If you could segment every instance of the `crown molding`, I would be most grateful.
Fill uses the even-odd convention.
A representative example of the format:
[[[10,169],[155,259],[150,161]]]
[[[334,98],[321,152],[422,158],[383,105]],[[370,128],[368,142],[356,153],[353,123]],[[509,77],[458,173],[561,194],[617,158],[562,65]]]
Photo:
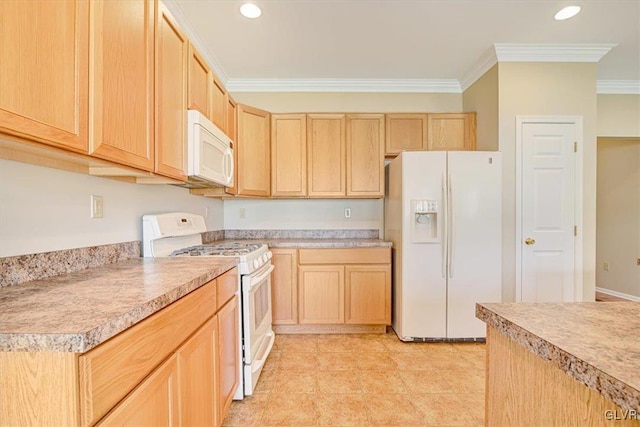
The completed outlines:
[[[216,76],[220,79],[223,85],[227,86],[229,78],[220,63],[210,51],[186,18],[177,0],[163,0],[163,2],[181,28],[186,34],[192,45],[194,45],[200,55],[202,55],[207,62],[211,67]]]
[[[597,80],[597,94],[621,94],[640,95],[640,80]]]
[[[498,62],[495,49],[492,47],[483,54],[474,64],[471,69],[460,78],[460,85],[463,92],[469,88],[474,83]]]
[[[359,92],[434,93],[462,93],[459,81],[455,79],[237,79],[233,78],[229,80],[227,87],[230,92]]]
[[[498,62],[599,62],[616,44],[527,44],[505,43],[495,43],[494,46]]]

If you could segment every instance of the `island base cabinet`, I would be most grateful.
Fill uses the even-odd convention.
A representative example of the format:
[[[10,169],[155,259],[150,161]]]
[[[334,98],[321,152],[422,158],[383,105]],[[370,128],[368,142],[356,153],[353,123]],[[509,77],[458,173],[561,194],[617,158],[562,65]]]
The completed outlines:
[[[110,413],[96,425],[101,426],[109,426],[113,425],[122,426],[166,426],[179,425],[179,409],[177,356],[173,355],[151,374],[138,388]]]
[[[640,420],[630,414],[600,394],[574,379],[550,362],[533,353],[511,339],[489,326],[487,330],[487,368],[485,426],[507,427],[520,426],[616,426],[635,427],[640,426]]]
[[[239,352],[240,345],[238,333],[239,329],[239,307],[238,296],[236,295],[225,305],[219,311],[217,317],[219,334],[218,337],[218,375],[219,379],[216,392],[216,400],[218,421],[215,425],[220,425],[231,404],[235,392],[239,384],[239,366],[238,361],[240,357]]]

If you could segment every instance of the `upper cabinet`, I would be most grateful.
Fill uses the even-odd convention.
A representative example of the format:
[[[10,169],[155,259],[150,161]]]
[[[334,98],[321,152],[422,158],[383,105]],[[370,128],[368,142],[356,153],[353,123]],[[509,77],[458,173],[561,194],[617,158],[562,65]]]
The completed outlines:
[[[349,114],[346,119],[347,175],[346,195],[352,197],[383,197],[385,188],[384,181],[384,114]]]
[[[307,148],[308,170],[308,197],[344,197],[346,193],[346,153],[345,114],[307,114]]]
[[[305,196],[307,192],[307,168],[306,145],[306,114],[273,114],[271,120],[271,195],[275,197],[281,196],[296,197]]]
[[[213,81],[212,73],[210,68],[206,62],[196,50],[191,43],[189,43],[188,64],[188,108],[199,110],[202,114],[211,119],[211,96]]]
[[[169,177],[184,181],[186,180],[186,157],[187,153],[186,136],[186,115],[188,92],[187,88],[188,76],[187,66],[189,53],[189,41],[179,28],[169,12],[163,4],[159,3],[157,8],[156,31],[156,64],[155,69],[156,75],[155,84],[156,128],[155,137],[156,141],[155,172]]]
[[[218,126],[221,130],[226,131],[227,123],[228,93],[220,80],[214,75],[212,83],[211,102],[211,106],[212,110],[211,115],[211,121]]]
[[[476,150],[476,112],[471,113],[454,113],[428,114],[428,150]]]
[[[237,195],[269,197],[270,193],[270,113],[247,105],[237,104],[238,136],[235,151],[238,163],[238,168],[235,172]]]
[[[385,154],[388,156],[394,156],[403,151],[416,150],[425,150],[427,146],[427,114],[386,114],[385,141]]]
[[[0,1],[0,95],[0,132],[20,136],[25,136],[43,143],[87,154],[88,146],[88,91],[89,1],[79,0],[75,1]]]
[[[155,1],[138,0],[116,1],[95,0],[90,3],[90,59],[92,66],[90,72],[91,94],[90,155],[149,171],[154,170],[154,11]],[[53,2],[57,5],[61,2]]]

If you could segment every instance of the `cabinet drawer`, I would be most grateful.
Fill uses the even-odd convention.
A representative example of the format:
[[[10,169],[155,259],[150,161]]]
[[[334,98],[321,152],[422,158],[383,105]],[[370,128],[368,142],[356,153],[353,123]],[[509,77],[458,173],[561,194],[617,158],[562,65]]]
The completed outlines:
[[[215,312],[217,283],[213,280],[165,308],[79,357],[81,414],[83,426],[93,424],[103,416],[133,389],[157,366],[168,356]]]
[[[299,249],[299,264],[386,264],[391,262],[391,248],[385,247],[378,247],[374,248],[348,248],[308,249]]]
[[[220,309],[223,306],[235,295],[239,288],[238,277],[238,270],[235,266],[234,268],[226,272],[222,275],[217,278],[217,304],[216,311]]]

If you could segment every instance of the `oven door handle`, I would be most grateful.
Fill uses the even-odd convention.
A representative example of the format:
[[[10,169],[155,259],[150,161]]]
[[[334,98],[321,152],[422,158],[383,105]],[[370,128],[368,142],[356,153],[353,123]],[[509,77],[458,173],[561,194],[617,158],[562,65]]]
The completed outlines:
[[[270,353],[275,341],[275,335],[273,331],[269,331],[265,338],[269,340],[267,347],[264,353],[262,358],[258,360],[251,364],[252,366],[252,373],[255,373],[259,371],[265,363],[267,358]]]
[[[251,291],[255,286],[259,284],[267,278],[275,268],[272,264],[270,264],[267,270],[259,275],[255,277],[250,277],[249,283],[248,284],[247,291]]]

